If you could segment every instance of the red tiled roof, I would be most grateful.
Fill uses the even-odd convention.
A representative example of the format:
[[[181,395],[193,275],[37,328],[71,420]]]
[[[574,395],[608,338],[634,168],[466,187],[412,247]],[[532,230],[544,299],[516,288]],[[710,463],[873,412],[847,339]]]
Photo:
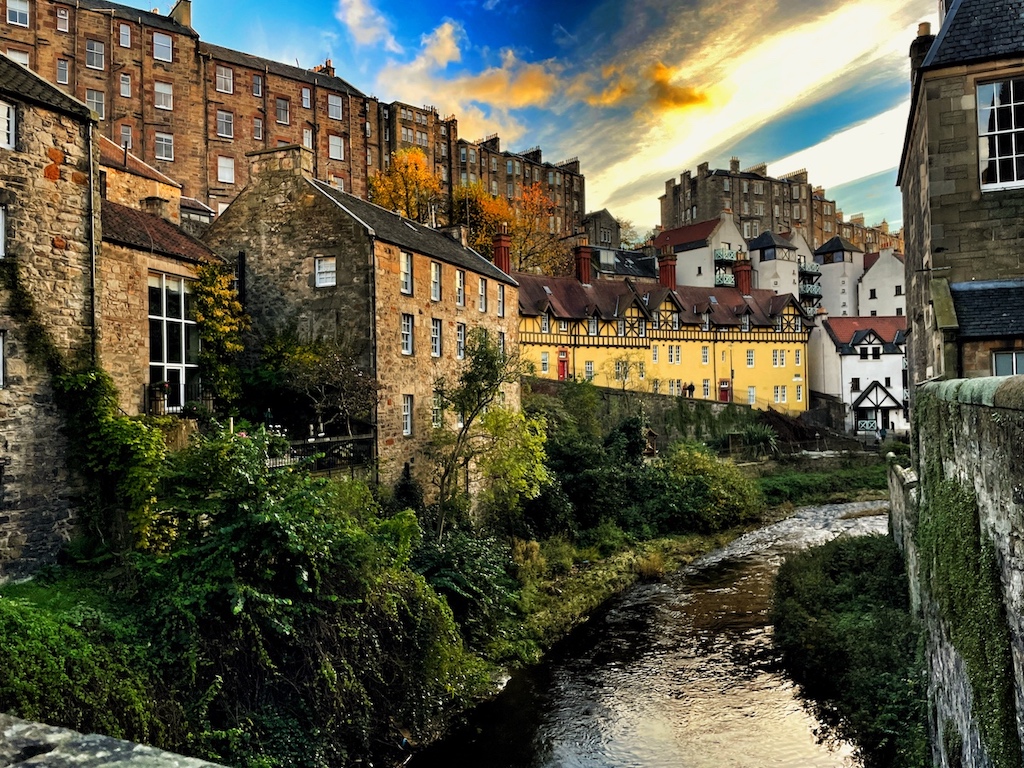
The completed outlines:
[[[830,332],[837,342],[844,344],[850,344],[855,334],[861,331],[871,330],[883,340],[892,343],[896,338],[898,332],[905,331],[907,326],[907,316],[846,316],[830,318],[825,321]]]
[[[104,242],[109,242],[148,252],[194,262],[207,262],[220,260],[208,247],[173,224],[157,216],[105,200],[102,204],[102,238]]]
[[[101,165],[114,168],[162,183],[181,188],[181,184],[168,177],[129,152],[126,154],[122,148],[104,136],[100,136],[99,141]]]
[[[706,242],[720,222],[720,217],[687,226],[661,232],[654,238],[654,245],[659,251],[667,245],[675,248],[688,245],[699,247],[699,245]],[[684,247],[678,250],[686,250]]]

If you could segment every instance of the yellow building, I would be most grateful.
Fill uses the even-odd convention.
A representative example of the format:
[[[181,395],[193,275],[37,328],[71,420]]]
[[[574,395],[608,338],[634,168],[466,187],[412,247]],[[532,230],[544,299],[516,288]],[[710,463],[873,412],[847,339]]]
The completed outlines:
[[[514,275],[520,287],[520,349],[542,379],[587,379],[600,386],[744,404],[796,414],[807,409],[809,399],[807,353],[811,321],[793,296],[749,288],[749,264],[737,263],[737,287],[674,287],[674,256],[661,256],[660,281],[642,274],[655,272],[653,255],[646,271],[633,254],[629,278],[598,276],[599,267],[592,266],[591,248],[580,248],[577,253],[577,276],[559,277],[520,273]]]

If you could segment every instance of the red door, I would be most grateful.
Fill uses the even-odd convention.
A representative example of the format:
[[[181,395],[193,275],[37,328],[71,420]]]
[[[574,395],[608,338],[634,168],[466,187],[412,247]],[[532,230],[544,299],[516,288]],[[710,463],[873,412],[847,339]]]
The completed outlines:
[[[721,379],[719,385],[719,398],[720,402],[731,402],[731,381],[727,379]]]
[[[568,377],[568,369],[567,350],[559,350],[558,357],[558,381],[565,381]]]

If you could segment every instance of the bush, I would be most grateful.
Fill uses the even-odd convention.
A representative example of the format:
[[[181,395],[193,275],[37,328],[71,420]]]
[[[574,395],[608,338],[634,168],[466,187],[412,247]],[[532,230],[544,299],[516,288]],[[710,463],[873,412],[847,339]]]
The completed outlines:
[[[764,476],[758,479],[757,483],[766,503],[773,506],[788,502],[794,504],[812,504],[825,502],[836,496],[847,497],[853,490],[874,490],[883,491],[888,489],[887,467],[884,462],[877,462],[869,465],[844,468],[828,472],[788,472]]]

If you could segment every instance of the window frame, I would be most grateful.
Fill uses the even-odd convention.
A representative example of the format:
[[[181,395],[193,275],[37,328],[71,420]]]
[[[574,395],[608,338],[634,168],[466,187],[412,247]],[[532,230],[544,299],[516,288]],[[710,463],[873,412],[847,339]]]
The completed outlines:
[[[337,257],[333,256],[317,255],[314,260],[314,288],[324,288],[335,287],[337,284]]]
[[[173,111],[174,97],[174,92],[173,83],[159,80],[154,80],[154,108],[162,110]]]
[[[100,120],[105,120],[105,94],[103,90],[86,89],[86,103],[89,108],[98,115]],[[100,107],[97,110],[96,106]]]
[[[70,81],[70,61],[67,59],[62,59],[58,58],[56,61],[56,67],[55,80],[57,84],[68,85]]]
[[[311,109],[312,107],[312,94],[311,89],[307,86],[301,88],[300,95],[302,108]]]
[[[128,124],[122,124],[120,127],[120,141],[119,145],[123,148],[127,147],[130,150],[133,144],[133,133],[132,126]],[[125,140],[127,137],[127,143]]]
[[[405,295],[413,295],[414,291],[414,266],[412,253],[407,251],[400,251],[399,258],[399,284],[400,292]]]
[[[6,9],[6,15],[7,23],[16,26],[28,28],[30,25],[30,5],[28,0],[7,0]],[[17,9],[12,8],[12,2],[21,6]],[[24,14],[24,20],[23,24],[19,19]],[[24,8],[23,12],[19,9]]]
[[[123,98],[131,98],[132,87],[131,84],[131,74],[123,72],[119,76],[119,95]]]
[[[173,63],[173,52],[174,48],[172,36],[168,34],[159,32],[153,32],[152,37],[152,54],[154,60]],[[162,55],[158,55],[158,52],[166,51],[166,57]]]
[[[263,97],[263,75],[257,73],[252,76],[252,85],[251,92],[254,97]]]
[[[465,270],[457,269],[455,275],[455,283],[456,305],[460,307],[465,307],[465,279],[466,277]]]
[[[148,375],[151,385],[159,382],[153,380],[155,371],[161,371],[161,380],[166,386],[168,411],[177,412],[184,406],[189,394],[187,389],[191,383],[198,384],[200,341],[198,335],[198,327],[188,299],[194,281],[182,276],[152,271],[147,276],[148,295],[147,302],[147,317],[149,326],[148,353],[149,362]],[[179,287],[180,306],[178,314],[171,314],[167,299],[172,295],[169,283],[177,283]],[[172,335],[169,331],[169,326],[178,326],[180,360],[173,358],[171,347]],[[154,350],[153,343],[155,324],[159,327],[160,341],[160,350]],[[169,371],[177,372],[179,378],[177,392],[170,384]],[[155,307],[153,301],[154,286],[160,294],[159,306]],[[190,362],[190,342],[194,344],[193,357]]]
[[[431,356],[437,358],[442,357],[442,347],[443,321],[439,318],[432,318],[431,323]]]
[[[413,432],[413,395],[403,393],[402,398],[402,432],[403,436],[408,437],[412,436]]]
[[[217,169],[217,179],[218,183],[231,184],[235,184],[235,162],[233,157],[219,155],[217,159],[218,164]]]
[[[119,46],[123,48],[131,48],[132,33],[130,24],[120,22],[118,30],[118,38]]]
[[[216,114],[216,132],[218,137],[227,138],[234,138],[233,112],[226,110],[217,109]]]
[[[101,71],[105,71],[105,45],[102,41],[86,38],[86,68]]]
[[[334,120],[343,121],[343,100],[341,96],[337,94],[328,94],[328,118]]]
[[[414,319],[412,314],[408,313],[401,313],[400,318],[400,330],[401,354],[407,356],[411,356],[415,353],[414,340]]]
[[[488,308],[487,285],[488,282],[486,278],[480,277],[479,279],[478,296],[478,311],[482,313],[486,313]]]
[[[466,323],[458,323],[456,326],[456,359],[460,360],[465,359],[466,343]]]
[[[329,159],[343,161],[345,158],[344,137],[336,134],[328,134],[328,155]]]
[[[59,7],[55,9],[56,25],[56,31],[63,33],[68,33],[70,26],[70,9]]]
[[[264,140],[264,132],[263,117],[256,116],[253,120],[253,140]]]
[[[174,138],[173,134],[162,132],[156,132],[154,136],[154,155],[157,160],[170,161],[174,161]],[[165,153],[161,155],[161,147],[165,149]],[[169,147],[169,153],[166,151]]]
[[[284,125],[290,125],[290,100],[284,97],[275,97],[275,117],[277,124]],[[284,119],[281,118],[283,114]]]
[[[441,301],[442,295],[442,286],[443,272],[441,263],[436,261],[431,261],[431,270],[430,297],[433,302]]]

